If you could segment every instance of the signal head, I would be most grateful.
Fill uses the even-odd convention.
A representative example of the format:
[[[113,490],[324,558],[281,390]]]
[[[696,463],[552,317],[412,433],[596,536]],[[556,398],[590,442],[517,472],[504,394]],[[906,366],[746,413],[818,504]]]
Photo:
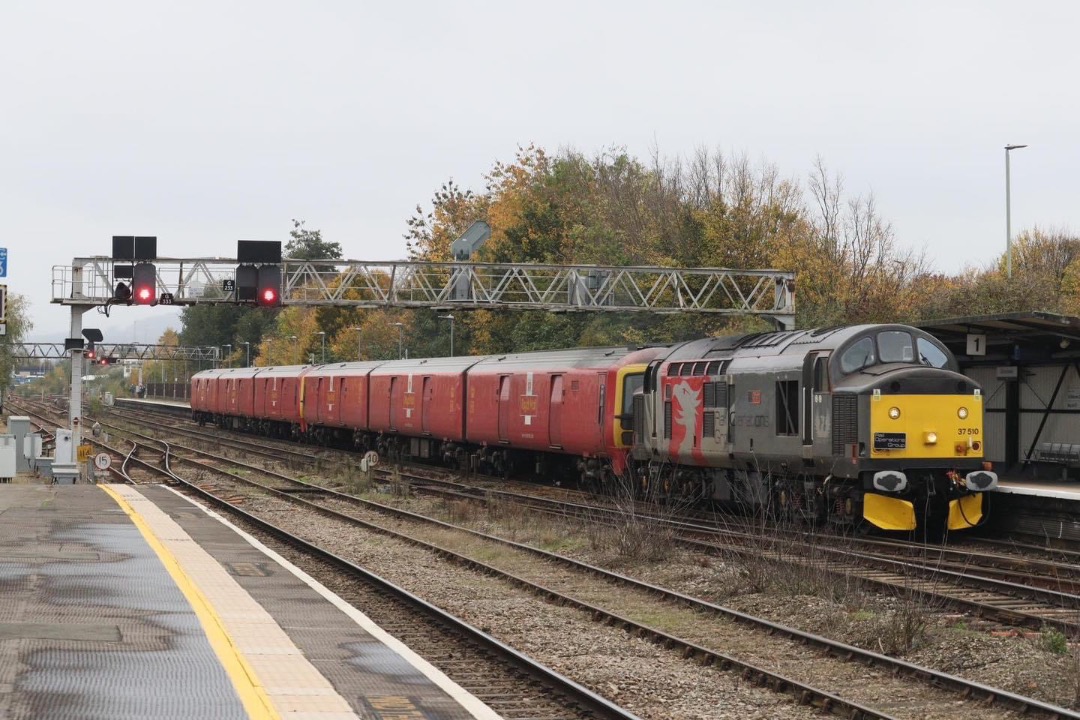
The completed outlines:
[[[157,296],[157,278],[155,265],[150,263],[139,263],[134,267],[131,293],[135,303],[141,305],[151,305],[156,304]]]
[[[258,268],[257,279],[257,291],[256,300],[259,306],[268,307],[276,307],[281,305],[281,268],[277,265],[263,265]]]

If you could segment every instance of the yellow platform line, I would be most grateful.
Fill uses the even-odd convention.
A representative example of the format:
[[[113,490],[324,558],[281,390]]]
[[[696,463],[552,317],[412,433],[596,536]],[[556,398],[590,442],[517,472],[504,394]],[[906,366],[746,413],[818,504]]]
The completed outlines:
[[[249,717],[253,720],[282,720],[254,671],[225,628],[224,623],[211,604],[196,584],[184,571],[178,560],[165,546],[138,512],[122,497],[107,485],[98,485],[111,496],[137,527],[149,546],[153,549],[196,614],[209,641],[220,662],[230,679]]]

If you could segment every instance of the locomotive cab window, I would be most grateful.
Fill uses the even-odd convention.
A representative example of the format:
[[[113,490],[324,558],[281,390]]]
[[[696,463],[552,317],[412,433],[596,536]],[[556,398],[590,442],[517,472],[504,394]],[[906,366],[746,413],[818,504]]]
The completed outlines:
[[[840,358],[840,366],[843,373],[847,374],[852,373],[876,363],[874,340],[870,337],[863,337],[848,348]]]
[[[948,356],[936,345],[928,339],[920,337],[917,342],[919,360],[922,364],[937,368],[945,368],[948,364]]]
[[[911,334],[901,331],[883,331],[877,335],[878,353],[881,363],[909,363],[914,362],[914,355]]]

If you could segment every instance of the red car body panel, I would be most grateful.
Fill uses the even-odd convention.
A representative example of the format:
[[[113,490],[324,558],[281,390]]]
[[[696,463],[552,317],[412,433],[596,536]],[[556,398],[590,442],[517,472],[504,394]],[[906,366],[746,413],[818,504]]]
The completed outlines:
[[[368,425],[368,377],[371,371],[382,363],[376,362],[338,363],[313,368],[303,376],[303,417],[307,426],[320,426],[332,428],[347,428],[366,429]]]
[[[610,457],[619,472],[624,465],[629,427],[622,427],[616,416],[631,411],[633,389],[624,375],[636,372],[639,379],[645,365],[668,349],[591,348],[494,356],[445,358],[205,371],[192,378],[192,410],[297,424],[304,431],[314,427],[343,428],[444,441],[589,457]]]
[[[473,443],[585,456],[607,455],[614,445],[614,436],[609,433],[612,428],[617,370],[629,362],[632,351],[625,348],[597,348],[488,357],[475,365],[468,373],[468,440]]]
[[[264,367],[254,378],[253,409],[255,417],[263,419],[300,424],[300,378],[310,368],[306,366]]]
[[[369,430],[459,442],[465,437],[464,390],[467,370],[478,361],[476,357],[458,357],[393,361],[381,364],[370,373]]]

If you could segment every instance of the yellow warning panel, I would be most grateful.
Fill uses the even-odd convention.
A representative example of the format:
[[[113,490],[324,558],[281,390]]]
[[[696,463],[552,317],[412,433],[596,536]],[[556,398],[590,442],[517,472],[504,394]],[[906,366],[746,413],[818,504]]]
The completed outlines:
[[[982,507],[982,493],[972,494],[949,502],[948,530],[965,530],[976,526],[980,523],[983,516]]]
[[[872,493],[865,493],[863,500],[863,515],[865,519],[880,529],[887,530],[907,531],[916,529],[916,518],[913,504],[908,501]]]
[[[77,462],[80,463],[88,462],[91,458],[93,453],[93,449],[91,445],[87,443],[84,443],[79,445],[77,452]]]

